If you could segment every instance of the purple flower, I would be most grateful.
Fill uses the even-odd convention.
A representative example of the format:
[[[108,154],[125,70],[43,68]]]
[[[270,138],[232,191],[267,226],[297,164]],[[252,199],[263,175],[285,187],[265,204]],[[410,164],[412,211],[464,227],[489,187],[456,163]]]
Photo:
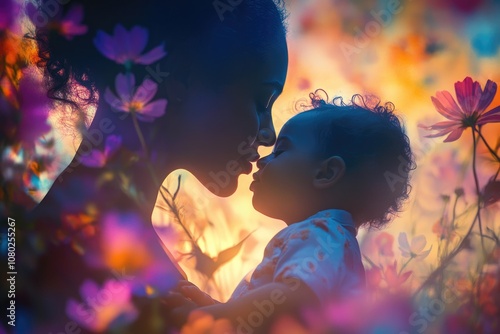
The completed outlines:
[[[131,284],[125,280],[117,281],[110,278],[100,289],[94,281],[86,280],[80,288],[80,292],[81,296],[84,301],[79,303],[71,298],[66,305],[66,311],[67,315],[81,326],[92,331],[99,332],[103,331],[111,327],[117,327],[121,325],[127,324],[135,320],[138,314],[137,310],[131,301]]]
[[[20,13],[20,6],[18,2],[14,0],[0,0],[0,31],[3,30],[11,29],[16,22],[18,18],[18,14]]]
[[[94,40],[94,43],[98,50],[106,57],[120,64],[125,64],[126,66],[134,63],[137,64],[148,65],[153,63],[164,57],[166,54],[163,43],[146,53],[141,55],[147,45],[148,37],[148,30],[139,26],[135,26],[128,32],[122,25],[118,24],[114,29],[113,35],[111,36],[100,30],[98,32]]]
[[[28,16],[33,23],[37,26],[45,26],[50,29],[57,31],[61,35],[70,40],[77,36],[86,34],[88,30],[88,26],[81,24],[83,18],[83,6],[79,4],[72,5],[63,17],[62,13],[60,9],[49,22],[45,15],[41,15],[40,10],[32,3],[28,3],[26,10]]]
[[[146,122],[150,122],[164,114],[167,104],[167,99],[159,99],[150,103],[157,91],[157,84],[149,79],[145,79],[141,85],[134,91],[135,83],[135,76],[132,74],[123,74],[119,73],[115,80],[115,87],[118,97],[108,88],[106,89],[104,97],[106,101],[114,108],[120,111],[127,112],[135,112],[138,119]]]
[[[93,167],[97,168],[105,166],[109,159],[118,149],[121,145],[122,140],[121,136],[111,135],[106,138],[104,151],[96,150],[98,149],[93,149],[90,153],[86,155],[82,155],[80,158],[80,162],[84,165],[88,167]]]

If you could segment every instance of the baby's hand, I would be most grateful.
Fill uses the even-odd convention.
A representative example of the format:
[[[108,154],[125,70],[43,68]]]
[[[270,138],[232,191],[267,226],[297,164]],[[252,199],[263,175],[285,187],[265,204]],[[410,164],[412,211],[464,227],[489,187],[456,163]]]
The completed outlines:
[[[220,303],[202,291],[196,286],[190,282],[185,280],[181,280],[178,284],[174,291],[181,293],[184,297],[188,298],[193,302],[199,306],[206,306]]]

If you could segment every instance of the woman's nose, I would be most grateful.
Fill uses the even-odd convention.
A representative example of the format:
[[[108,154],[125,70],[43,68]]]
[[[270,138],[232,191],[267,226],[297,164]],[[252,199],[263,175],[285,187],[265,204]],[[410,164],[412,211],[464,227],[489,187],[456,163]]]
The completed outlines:
[[[256,141],[257,145],[268,146],[273,146],[276,141],[276,135],[272,119],[271,112],[261,114],[260,119],[260,125]]]

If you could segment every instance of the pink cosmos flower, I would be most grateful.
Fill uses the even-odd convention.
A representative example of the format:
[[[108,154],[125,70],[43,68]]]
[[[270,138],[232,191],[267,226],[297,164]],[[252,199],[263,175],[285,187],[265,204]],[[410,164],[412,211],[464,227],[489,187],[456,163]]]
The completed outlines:
[[[110,278],[100,289],[94,281],[86,280],[80,288],[80,292],[83,302],[79,303],[71,298],[67,303],[66,308],[67,315],[81,326],[94,332],[101,332],[109,328],[130,323],[135,320],[138,314],[137,310],[131,301],[131,284],[125,280],[119,281]]]
[[[448,135],[444,142],[451,142],[459,139],[465,129],[469,127],[473,128],[489,123],[500,122],[500,105],[486,112],[485,111],[492,101],[496,93],[497,87],[497,83],[488,80],[483,92],[480,84],[476,81],[473,82],[472,78],[467,77],[461,82],[455,82],[455,88],[458,104],[448,91],[441,91],[436,93],[436,97],[431,97],[433,104],[439,113],[448,119],[448,121],[439,122],[430,126],[420,125],[418,126],[430,130],[437,130],[437,133],[426,136],[430,138]]]
[[[27,4],[26,10],[29,18],[36,26],[45,26],[56,31],[70,41],[76,36],[87,34],[88,27],[82,23],[84,12],[82,4],[75,4],[70,7],[64,17],[60,9],[51,20],[47,21],[46,15],[40,15],[39,11],[41,11],[31,2]]]
[[[121,144],[122,140],[120,136],[110,135],[106,139],[104,151],[96,150],[98,149],[93,149],[90,153],[86,155],[82,155],[80,158],[80,162],[84,165],[88,167],[92,167],[96,168],[103,167],[119,148]]]
[[[141,55],[147,45],[148,37],[148,30],[139,26],[135,26],[128,32],[122,25],[118,24],[114,29],[113,35],[111,36],[100,30],[94,40],[94,44],[99,51],[106,57],[120,64],[125,64],[126,66],[134,63],[137,64],[148,65],[153,63],[164,57],[166,54],[163,43],[146,53]]]
[[[399,243],[399,247],[403,257],[409,257],[414,258],[417,260],[421,260],[428,256],[432,248],[432,247],[425,251],[424,250],[427,242],[425,236],[421,235],[412,238],[411,245],[408,241],[408,238],[406,232],[400,232],[398,239]]]
[[[156,93],[157,91],[157,84],[149,79],[145,79],[141,85],[134,92],[135,82],[135,76],[132,74],[120,74],[116,75],[115,84],[116,91],[119,97],[112,93],[109,88],[106,89],[104,97],[106,101],[114,108],[120,111],[127,112],[135,112],[138,119],[146,122],[150,122],[164,114],[167,104],[167,99],[161,99],[151,102],[150,102]]]

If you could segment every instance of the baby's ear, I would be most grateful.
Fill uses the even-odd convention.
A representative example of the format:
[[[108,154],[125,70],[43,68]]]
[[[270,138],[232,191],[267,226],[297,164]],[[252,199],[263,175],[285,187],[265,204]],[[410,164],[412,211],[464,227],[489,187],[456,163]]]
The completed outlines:
[[[316,171],[315,176],[313,181],[313,185],[318,189],[326,189],[331,187],[335,185],[343,176],[346,168],[345,163],[342,157],[338,156],[332,156],[322,161]]]

